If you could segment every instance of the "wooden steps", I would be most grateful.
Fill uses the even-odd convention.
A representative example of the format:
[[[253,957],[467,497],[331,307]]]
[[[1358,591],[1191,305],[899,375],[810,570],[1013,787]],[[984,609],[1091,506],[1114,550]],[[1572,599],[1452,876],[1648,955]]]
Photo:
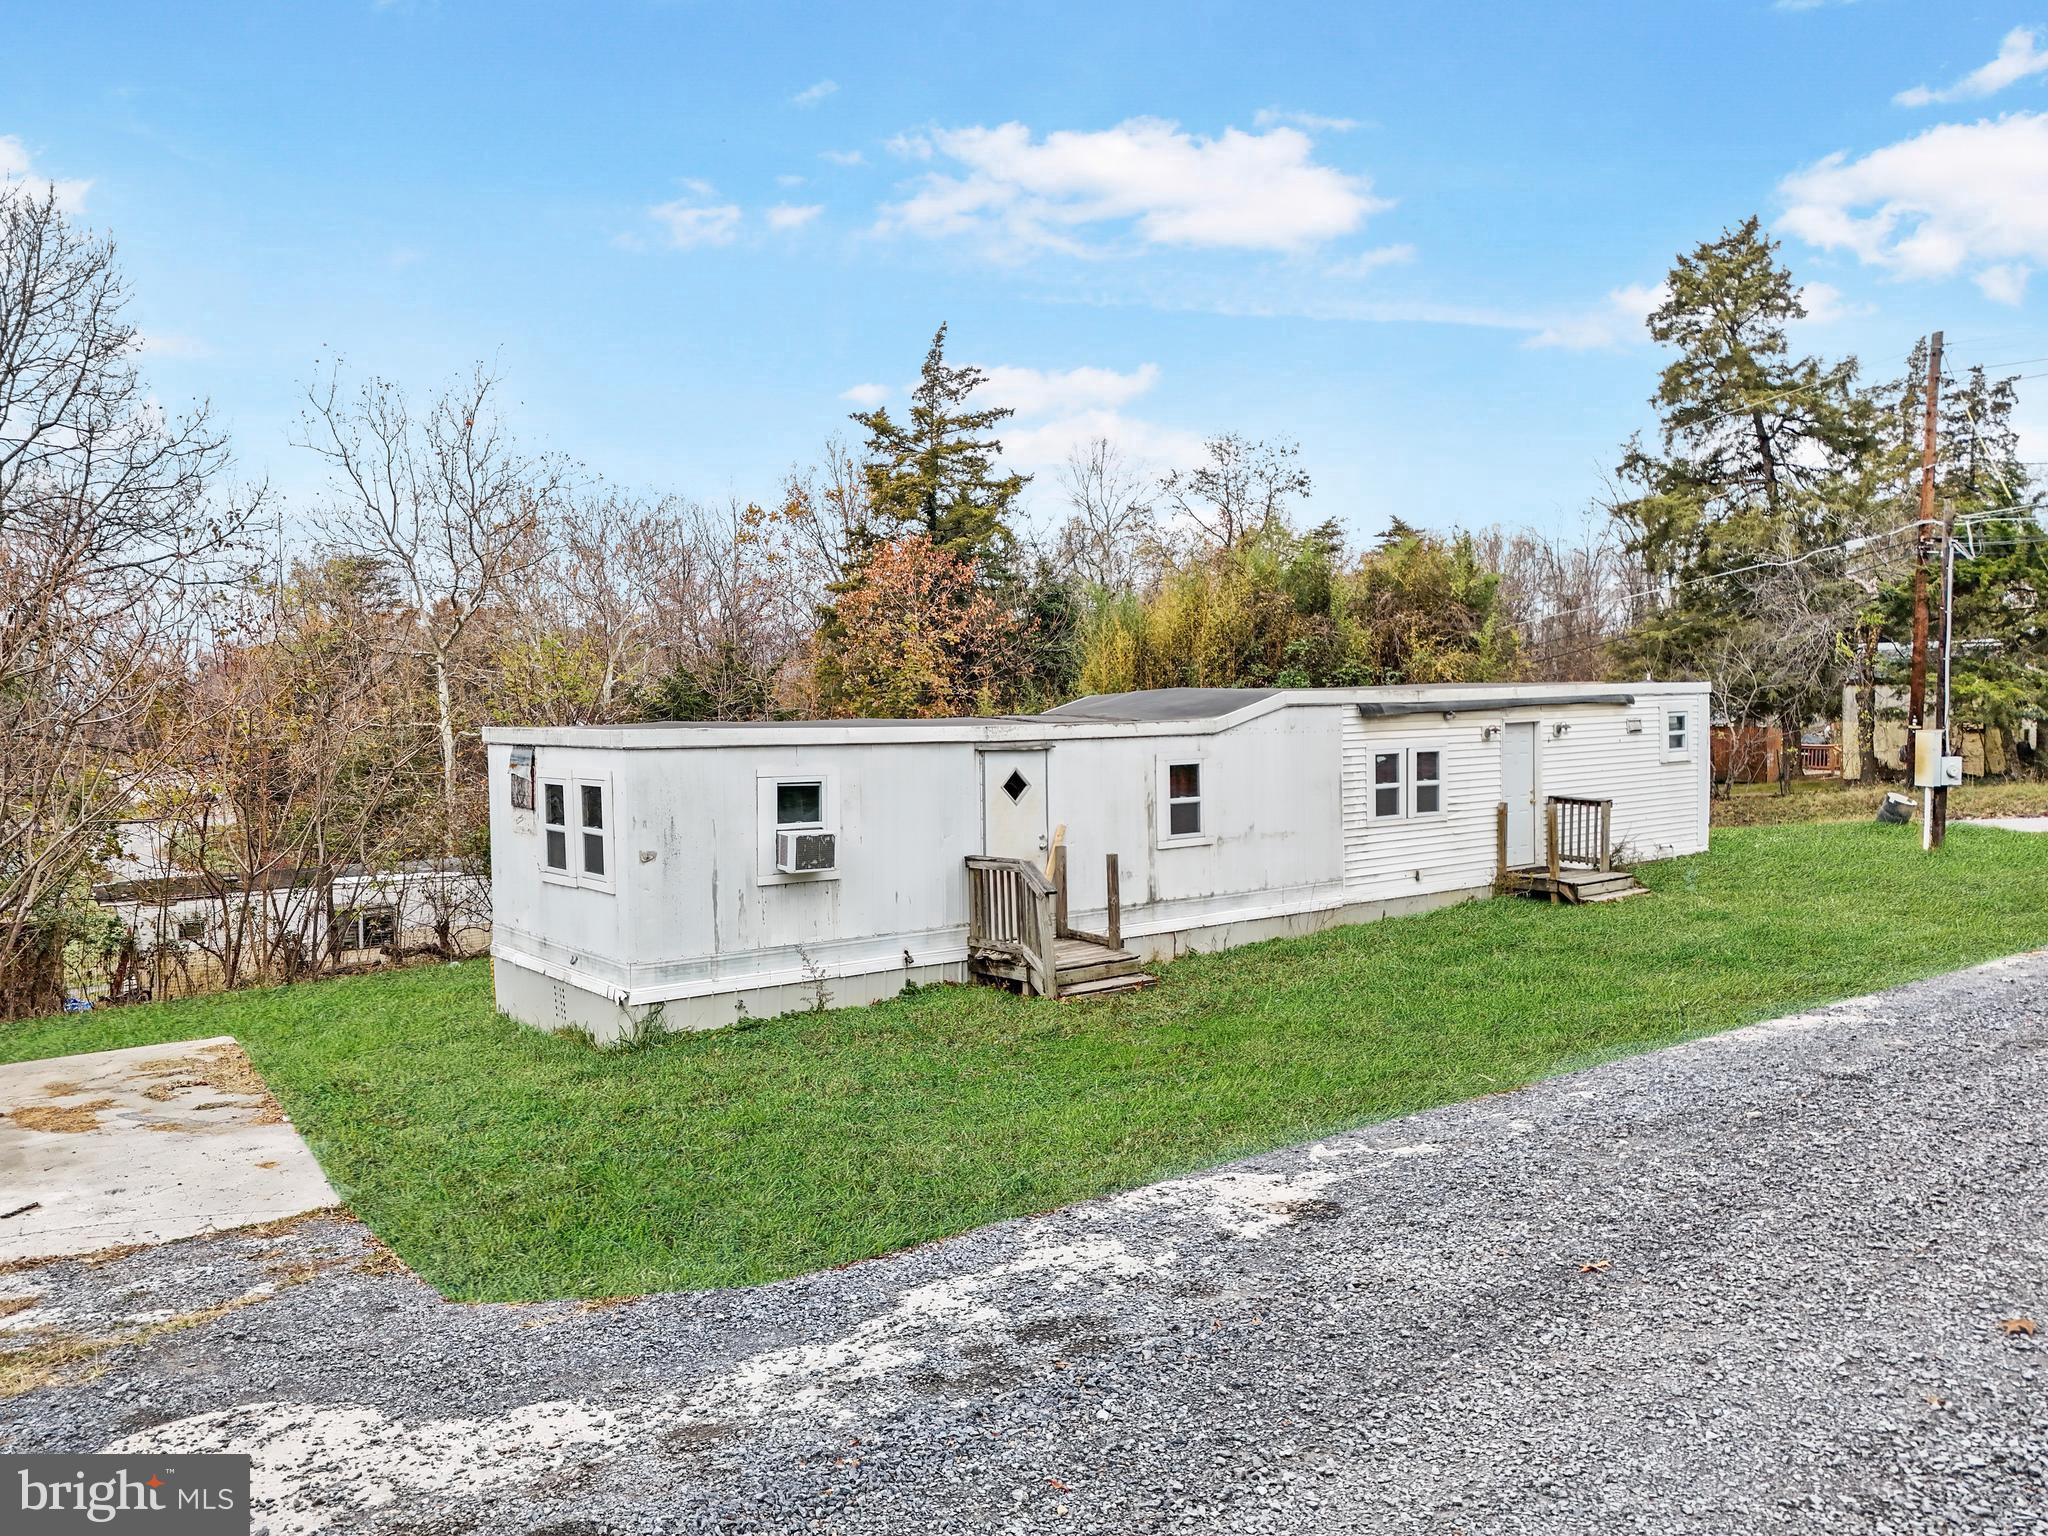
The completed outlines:
[[[1582,868],[1562,868],[1553,875],[1545,866],[1528,866],[1508,871],[1502,882],[1503,891],[1574,904],[1617,900],[1648,893],[1629,871]]]
[[[1155,985],[1156,978],[1142,971],[1142,958],[1128,950],[1074,937],[1063,937],[1056,942],[1055,951],[1058,992],[1059,997],[1098,997]]]
[[[1142,970],[1143,959],[1120,945],[1120,888],[1117,855],[1107,855],[1105,876],[1108,899],[1106,932],[1099,934],[1073,928],[1068,921],[1065,847],[1056,846],[1050,874],[1021,859],[968,855],[969,905],[968,962],[972,977],[1017,988],[1027,994],[1094,999],[1154,985],[1158,979]]]
[[[1148,973],[1140,971],[1081,983],[1070,987],[1062,982],[1059,1000],[1090,1000],[1148,988],[1158,984],[1158,978]]]

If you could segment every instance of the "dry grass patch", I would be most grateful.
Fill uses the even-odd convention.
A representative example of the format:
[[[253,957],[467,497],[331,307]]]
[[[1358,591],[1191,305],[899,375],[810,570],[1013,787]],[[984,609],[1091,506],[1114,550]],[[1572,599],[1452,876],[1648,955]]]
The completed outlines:
[[[113,1107],[117,1102],[112,1098],[101,1098],[78,1105],[36,1105],[19,1107],[8,1112],[8,1118],[25,1129],[49,1133],[81,1133],[96,1130],[100,1124],[98,1112]]]

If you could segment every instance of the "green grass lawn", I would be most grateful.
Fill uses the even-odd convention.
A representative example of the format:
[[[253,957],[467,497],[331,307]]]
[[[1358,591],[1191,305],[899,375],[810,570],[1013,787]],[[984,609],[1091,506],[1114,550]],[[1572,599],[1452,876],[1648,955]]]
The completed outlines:
[[[871,1008],[800,1016],[604,1054],[497,1017],[482,962],[0,1026],[0,1060],[229,1033],[242,1040],[351,1206],[429,1282],[462,1299],[599,1296],[761,1281],[859,1258],[1417,1109],[1510,1088],[1562,1071],[2048,942],[2048,838],[1962,826],[1939,857],[1921,855],[1916,830],[1829,824],[1720,831],[1711,854],[1645,868],[1655,896],[1579,909],[1504,899],[1178,961],[1155,990],[1093,1005],[1023,1001],[990,989],[937,988]]]
[[[1782,795],[1774,784],[1738,784],[1730,798],[1716,798],[1712,804],[1712,820],[1716,827],[1754,826],[1817,821],[1870,820],[1887,791],[1902,793],[1918,803],[1921,793],[1903,784],[1860,785],[1826,777],[1793,780],[1789,792]],[[2010,780],[2006,781],[1971,781],[1950,791],[1950,819],[2048,815],[2048,780]]]

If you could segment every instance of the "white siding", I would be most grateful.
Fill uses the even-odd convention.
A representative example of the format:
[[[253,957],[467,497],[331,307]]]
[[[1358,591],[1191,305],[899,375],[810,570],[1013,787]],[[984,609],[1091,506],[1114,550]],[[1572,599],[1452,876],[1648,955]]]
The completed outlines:
[[[1640,692],[1628,708],[1580,708],[1555,712],[1555,718],[1571,724],[1564,738],[1552,739],[1548,727],[1538,731],[1542,794],[1614,799],[1614,836],[1632,862],[1644,862],[1705,849],[1707,755],[1709,750],[1709,712],[1706,695]],[[1685,708],[1692,719],[1686,755],[1672,762],[1664,759],[1664,715],[1671,708]],[[1628,734],[1626,720],[1640,720],[1641,733]]]
[[[1354,899],[1381,899],[1467,889],[1490,884],[1494,874],[1496,809],[1500,792],[1500,744],[1483,740],[1484,729],[1500,717],[1462,713],[1445,722],[1439,715],[1407,716],[1369,722],[1347,707],[1343,733],[1343,835],[1345,888]],[[1445,754],[1444,815],[1436,817],[1373,820],[1370,815],[1372,753],[1405,748],[1439,749]]]
[[[542,879],[535,815],[509,807],[510,733],[492,732],[490,759],[497,953],[544,975],[637,1004],[804,983],[807,975],[866,976],[958,963],[965,957],[965,857],[983,846],[979,739],[992,748],[1044,745],[1050,826],[1065,829],[1074,924],[1099,927],[1105,902],[1104,855],[1119,855],[1124,933],[1139,938],[1486,888],[1493,879],[1501,745],[1488,726],[1538,719],[1538,792],[1613,796],[1619,832],[1649,858],[1704,846],[1705,692],[1659,690],[1632,706],[1494,707],[1363,720],[1357,702],[1412,699],[1408,692],[1285,698],[1227,725],[1096,725],[1005,721],[894,728],[833,726],[667,739],[597,730],[537,733],[537,778],[605,777],[612,785],[613,889],[601,891]],[[833,878],[791,881],[763,878],[759,778],[763,772],[830,775],[836,785],[839,869]],[[1369,817],[1369,754],[1376,748],[1434,748],[1444,753],[1443,814],[1376,822]],[[1201,762],[1204,840],[1181,845],[1161,836],[1161,762]],[[1663,763],[1659,708],[1676,695],[1695,712],[1694,759]],[[1428,696],[1458,703],[1460,689],[1429,690]],[[1628,716],[1645,721],[1641,735],[1623,735]]]
[[[1632,705],[1571,705],[1455,715],[1449,722],[1430,714],[1369,721],[1349,710],[1343,737],[1344,875],[1347,892],[1366,899],[1466,889],[1491,883],[1497,859],[1497,809],[1501,793],[1501,740],[1485,740],[1485,731],[1513,720],[1536,720],[1536,801],[1552,795],[1613,799],[1615,840],[1639,863],[1705,849],[1708,702],[1704,692],[1644,691]],[[1375,820],[1370,817],[1371,756],[1379,750],[1438,746],[1447,754],[1446,818]],[[1687,709],[1692,723],[1687,755],[1665,761],[1663,715],[1670,707]],[[1537,838],[1542,857],[1542,821],[1539,810]],[[1629,733],[1628,721],[1640,721],[1641,731]]]

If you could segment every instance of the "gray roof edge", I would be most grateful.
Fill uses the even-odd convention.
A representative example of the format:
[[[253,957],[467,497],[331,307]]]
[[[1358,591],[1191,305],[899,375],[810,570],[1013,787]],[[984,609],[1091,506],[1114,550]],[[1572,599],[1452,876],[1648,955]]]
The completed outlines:
[[[1371,719],[1422,714],[1443,714],[1574,705],[1608,705],[1625,707],[1636,703],[1636,695],[1627,691],[1590,693],[1585,692],[1378,702],[1361,702],[1355,706],[1362,718]]]

